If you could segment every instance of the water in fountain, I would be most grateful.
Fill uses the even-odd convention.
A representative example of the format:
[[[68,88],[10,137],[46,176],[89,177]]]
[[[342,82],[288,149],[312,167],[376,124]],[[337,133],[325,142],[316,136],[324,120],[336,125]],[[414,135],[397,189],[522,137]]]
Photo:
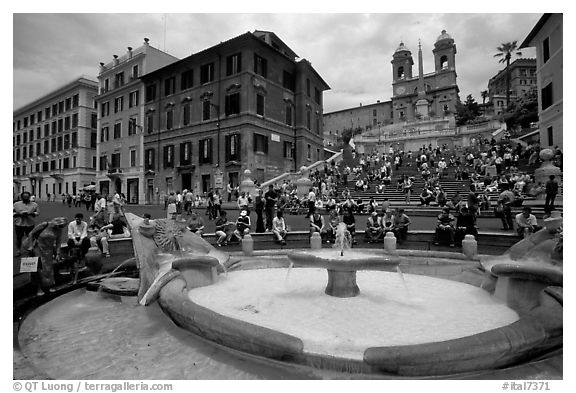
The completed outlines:
[[[101,283],[108,279],[112,276],[123,266],[128,263],[133,262],[134,262],[134,258],[128,258],[121,263],[108,274],[102,279],[100,280],[100,284]],[[99,285],[97,291],[95,292],[99,293],[101,291],[102,287],[102,285]]]
[[[350,232],[349,232],[345,223],[341,222],[338,226],[336,230],[335,242],[333,248],[340,250],[340,255],[343,256],[344,250],[350,250],[352,241]]]
[[[295,263],[291,262],[290,263],[288,267],[288,269],[285,280],[285,284],[287,284],[289,279],[290,274],[293,268],[294,264]]]
[[[412,298],[411,294],[407,285],[404,275],[399,266],[397,266],[396,269],[399,276],[403,284],[404,290],[405,288],[406,293],[409,298]]]

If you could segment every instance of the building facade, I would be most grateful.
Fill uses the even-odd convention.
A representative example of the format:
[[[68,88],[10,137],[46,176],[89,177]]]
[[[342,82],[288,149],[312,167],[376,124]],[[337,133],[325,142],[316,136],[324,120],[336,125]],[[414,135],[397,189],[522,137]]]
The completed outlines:
[[[412,67],[414,63],[411,51],[401,42],[393,55],[392,63],[393,73],[392,85],[393,89],[392,104],[394,115],[394,123],[409,122],[423,118],[441,116],[454,113],[456,104],[459,99],[459,90],[456,80],[457,76],[455,63],[456,47],[454,40],[444,29],[435,42],[433,51],[435,72],[423,74],[423,61],[422,50],[420,44],[418,53],[419,61],[419,72],[417,76],[413,76]]]
[[[552,147],[556,146],[563,147],[563,14],[544,14],[520,46],[520,48],[531,47],[536,47],[536,72],[538,93],[540,142],[541,147]]]
[[[509,67],[510,75],[510,103],[521,97],[531,90],[537,88],[536,67],[536,59],[524,58],[513,60]],[[492,104],[492,110],[490,114],[498,116],[502,114],[506,109],[506,69],[503,69],[488,81],[488,102]]]
[[[143,132],[144,112],[144,85],[140,79],[141,75],[145,74],[178,60],[177,58],[155,48],[149,44],[149,40],[145,37],[143,46],[133,50],[130,46],[123,56],[114,55],[112,61],[107,64],[101,63],[98,77],[99,93],[96,99],[98,108],[98,115],[97,172],[97,190],[102,194],[118,192],[126,195],[127,204],[145,203],[144,184],[144,136]]]
[[[27,191],[44,200],[48,195],[75,194],[86,185],[93,184],[96,166],[96,143],[97,115],[95,107],[98,83],[85,77],[81,77],[13,112],[13,195]]]
[[[419,66],[417,76],[413,72],[414,59],[411,52],[402,41],[392,56],[392,81],[393,95],[391,100],[327,113],[324,117],[324,137],[326,146],[338,146],[338,139],[344,130],[352,129],[356,133],[368,134],[370,141],[369,151],[388,151],[393,138],[394,148],[402,148],[402,143],[397,136],[413,132],[444,132],[455,127],[454,115],[456,104],[459,99],[455,61],[456,47],[453,39],[444,29],[435,42],[433,51],[435,71],[427,74],[423,73],[423,59],[421,45],[418,51]]]
[[[147,203],[157,203],[172,191],[187,189],[199,193],[206,193],[211,188],[226,190],[228,182],[233,186],[240,184],[245,169],[250,169],[253,178],[260,182],[324,158],[322,139],[323,92],[329,87],[306,59],[297,60],[297,55],[272,32],[256,31],[238,36],[145,75],[144,141],[145,194]]]

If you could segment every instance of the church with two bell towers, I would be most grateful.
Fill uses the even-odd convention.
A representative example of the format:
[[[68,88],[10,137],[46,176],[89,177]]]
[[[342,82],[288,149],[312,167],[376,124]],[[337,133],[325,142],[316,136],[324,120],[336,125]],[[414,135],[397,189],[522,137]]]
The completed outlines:
[[[338,140],[343,131],[350,128],[371,134],[377,133],[383,136],[392,128],[443,129],[450,127],[455,127],[454,115],[459,96],[459,92],[455,60],[457,51],[454,39],[444,29],[436,39],[433,50],[434,62],[434,71],[424,74],[422,44],[418,44],[418,68],[417,73],[412,70],[415,63],[412,53],[402,41],[393,54],[391,62],[392,68],[392,96],[390,100],[344,109],[324,114],[324,143],[326,147],[337,146]]]
[[[393,87],[392,106],[394,123],[417,120],[422,118],[437,117],[453,114],[458,97],[459,90],[456,80],[457,76],[455,64],[456,46],[453,39],[444,29],[435,42],[433,51],[434,59],[434,72],[423,74],[423,62],[422,49],[420,43],[418,50],[418,75],[414,76],[412,69],[414,63],[411,51],[401,42],[393,55],[392,63],[393,75]]]

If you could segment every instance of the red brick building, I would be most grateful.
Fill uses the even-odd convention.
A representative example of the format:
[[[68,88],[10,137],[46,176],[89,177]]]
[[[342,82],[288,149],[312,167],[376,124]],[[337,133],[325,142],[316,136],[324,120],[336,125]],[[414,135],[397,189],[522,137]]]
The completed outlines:
[[[206,192],[212,187],[225,189],[228,182],[234,186],[241,181],[244,170],[250,169],[255,180],[262,181],[323,159],[323,92],[330,88],[307,60],[301,59],[272,32],[256,31],[241,35],[142,76],[145,87],[144,118],[144,158],[146,202],[154,202],[164,194],[183,189]]]

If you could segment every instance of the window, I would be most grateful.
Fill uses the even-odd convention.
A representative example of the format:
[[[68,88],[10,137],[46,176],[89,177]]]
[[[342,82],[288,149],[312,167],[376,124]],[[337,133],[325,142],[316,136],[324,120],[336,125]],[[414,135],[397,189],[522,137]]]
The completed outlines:
[[[290,73],[286,71],[283,71],[283,87],[293,91],[295,90],[295,83],[293,74]]]
[[[109,89],[109,80],[107,77],[104,81],[104,92],[107,92]]]
[[[21,137],[19,133],[16,137],[16,144],[17,146],[20,145]]]
[[[173,110],[168,110],[166,113],[166,129],[172,129],[173,127]]]
[[[27,149],[25,145],[22,149],[22,159],[26,159],[27,157]]]
[[[319,89],[317,88],[313,89],[315,90],[315,101],[317,104],[321,104],[321,93]]]
[[[294,146],[292,142],[284,142],[284,157],[287,158],[294,158]]]
[[[208,139],[203,139],[199,141],[199,163],[202,164],[211,164],[212,162],[212,139],[210,138],[206,138]]]
[[[145,170],[153,170],[155,167],[155,150],[153,149],[147,149],[145,152]]]
[[[28,135],[27,132],[24,132],[22,135],[23,140],[22,141],[23,145],[24,144],[28,142],[27,137],[28,139]]]
[[[128,107],[131,108],[139,105],[139,92],[137,89],[136,91],[130,92],[129,95],[129,100]]]
[[[318,134],[320,134],[320,115],[318,114],[316,114],[315,123],[315,127],[317,135]]]
[[[72,98],[72,107],[75,108],[79,106],[79,94],[75,94]]]
[[[120,168],[121,155],[118,151],[117,153],[113,153],[111,156],[111,164],[110,169],[116,169]]]
[[[136,165],[136,150],[132,149],[130,151],[130,167],[135,167]]]
[[[114,124],[113,133],[113,137],[114,139],[118,139],[122,137],[121,126],[121,122],[119,122]]]
[[[58,113],[61,114],[64,112],[64,101],[60,101],[58,104]]]
[[[23,120],[23,126],[25,129],[28,125],[28,117],[25,117]]]
[[[107,155],[102,155],[104,156],[100,156],[99,169],[102,170],[107,170],[108,168],[108,160]]]
[[[226,95],[225,100],[225,115],[227,116],[240,113],[240,93],[234,93],[232,94]]]
[[[441,56],[440,61],[440,68],[443,70],[448,69],[448,57],[444,55],[445,56]]]
[[[100,142],[107,142],[109,139],[109,127],[105,126],[107,127],[102,127],[101,132]]]
[[[71,98],[66,98],[65,103],[65,109],[66,111],[70,110],[72,106],[72,102]]]
[[[205,100],[202,104],[202,120],[210,120],[211,116],[211,103],[209,100]]]
[[[46,107],[48,108],[45,108],[45,117],[47,120],[50,116],[50,107]]]
[[[310,96],[310,81],[307,77],[306,82],[306,94],[309,98]]]
[[[114,103],[114,113],[117,113],[122,111],[123,109],[123,98],[122,96],[120,97],[115,98]]]
[[[202,65],[200,69],[200,83],[203,84],[208,83],[214,81],[214,63],[210,63],[208,64]]]
[[[72,138],[72,148],[74,148],[78,147],[78,136],[77,132],[74,132],[71,134]]]
[[[399,79],[403,79],[405,78],[404,67],[400,66],[397,70],[397,78]]]
[[[107,102],[103,102],[101,106],[101,117],[104,117],[109,116],[110,112],[110,104],[107,100]]]
[[[146,85],[146,102],[150,102],[155,100],[156,98],[156,84]]]
[[[164,168],[173,168],[174,166],[174,145],[166,145],[168,146],[164,146],[164,151],[163,149],[164,155]]]
[[[96,169],[97,167],[97,161],[96,156],[92,156],[92,169]],[[59,185],[61,186],[61,182]]]
[[[146,117],[146,123],[147,131],[148,133],[152,133],[154,130],[154,118],[153,114],[148,114]]]
[[[32,143],[29,147],[29,153],[30,157],[34,157],[34,146]]]
[[[69,130],[71,125],[71,120],[70,116],[67,116],[64,120],[64,130]]]
[[[185,90],[190,88],[193,87],[193,70],[186,70],[188,71],[184,71],[181,75],[181,90]]]
[[[97,144],[97,133],[95,132],[91,132],[90,137],[90,147],[92,148],[96,148]]]
[[[44,154],[48,154],[49,152],[49,144],[50,144],[49,140],[45,140],[44,143]]]
[[[35,114],[31,114],[30,117],[30,125],[33,125],[35,122]]]
[[[237,53],[227,57],[226,60],[226,75],[228,76],[239,73],[241,70],[241,53]]]
[[[124,82],[124,73],[122,72],[115,74],[115,88],[117,88],[123,86]]]
[[[255,133],[252,135],[254,135],[253,146],[254,152],[267,154],[268,152],[268,137],[265,137],[267,136]]]
[[[91,116],[91,127],[92,129],[96,129],[97,127],[97,115],[96,113],[92,113]]]
[[[135,64],[132,68],[131,78],[133,79],[137,79],[139,76],[139,65],[137,64]]]
[[[549,60],[550,56],[550,47],[549,38],[545,38],[543,41],[543,63],[545,63]]]
[[[58,104],[53,104],[52,107],[52,111],[51,109],[52,116],[56,116],[58,113]]]
[[[43,113],[42,111],[38,111],[37,114],[37,118],[38,122],[41,122],[42,121],[42,117]]]
[[[311,145],[309,144],[307,144],[307,159],[310,160],[311,160]]]
[[[49,135],[50,131],[50,127],[49,124],[45,124],[44,127],[44,135],[45,137]],[[41,134],[39,133],[37,133],[37,139],[39,139],[41,138]],[[39,129],[38,130],[39,132]]]
[[[129,136],[134,135],[137,133],[136,118],[133,117],[129,119],[128,126],[129,124],[128,130],[128,134]]]
[[[58,124],[57,122],[58,128],[58,133],[62,132],[64,127],[64,124],[63,119],[58,119]]]
[[[57,150],[59,151],[63,149],[63,139],[61,136],[57,138]]]
[[[20,149],[16,149],[16,161],[20,160]]]
[[[64,149],[69,149],[70,147],[70,134],[66,134],[64,137]]]
[[[167,96],[175,93],[176,80],[175,77],[169,77],[171,78],[167,78],[164,82],[164,96]]]
[[[548,144],[549,146],[553,146],[554,142],[553,137],[553,127],[551,126],[547,128]]]
[[[553,101],[553,87],[552,83],[549,83],[548,85],[544,87],[541,91],[541,96],[542,110],[544,110],[552,105]]]
[[[34,140],[34,130],[30,130],[29,135],[29,140],[32,141]],[[38,126],[38,130],[40,129]]]
[[[192,143],[190,142],[185,142],[180,144],[180,165],[182,166],[191,164],[191,155]]]
[[[189,104],[185,104],[183,107],[183,125],[186,126],[190,124],[191,112],[191,105]]]
[[[21,122],[19,119],[17,122],[17,130],[20,130],[21,126]]]
[[[241,161],[240,154],[240,138],[241,138],[240,134],[232,134],[225,137],[225,141],[226,161]]]
[[[267,60],[259,55],[255,54],[254,57],[254,72],[259,75],[264,76],[262,77],[267,78]]]
[[[74,128],[78,127],[78,114],[76,113],[72,115],[72,128]],[[94,128],[96,127],[91,127]]]
[[[257,94],[256,99],[257,97],[256,104],[256,113],[261,116],[264,116],[264,96],[260,94]]]
[[[49,162],[45,161],[47,162],[43,162],[42,165],[42,171],[46,172],[47,171],[49,170]]]
[[[55,138],[54,138],[52,139],[51,140],[51,153],[56,152],[56,148],[57,144],[56,146],[57,139]]]
[[[291,126],[292,126],[292,106],[289,104],[286,105],[285,116],[285,124]]]
[[[311,129],[311,111],[312,110],[308,109],[306,115],[306,121],[307,127],[310,131]]]

